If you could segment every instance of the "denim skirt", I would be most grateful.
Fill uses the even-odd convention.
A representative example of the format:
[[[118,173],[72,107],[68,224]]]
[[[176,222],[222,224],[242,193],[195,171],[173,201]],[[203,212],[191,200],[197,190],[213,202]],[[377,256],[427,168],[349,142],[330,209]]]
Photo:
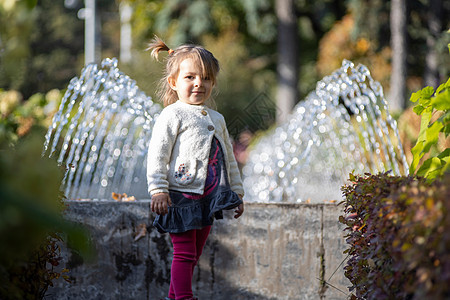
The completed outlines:
[[[242,201],[236,193],[231,190],[227,175],[226,165],[225,165],[223,152],[219,141],[213,137],[209,158],[207,176],[203,194],[188,193],[171,190],[169,192],[172,204],[168,209],[168,214],[162,216],[158,215],[152,224],[162,233],[179,233],[194,229],[200,229],[211,224],[212,226],[214,219],[223,219],[223,210],[227,210],[232,209],[242,204]]]

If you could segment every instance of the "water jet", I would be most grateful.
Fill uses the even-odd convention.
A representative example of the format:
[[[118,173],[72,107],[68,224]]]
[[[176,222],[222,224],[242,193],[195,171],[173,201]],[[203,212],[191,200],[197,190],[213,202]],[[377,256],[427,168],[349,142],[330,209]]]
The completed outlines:
[[[361,174],[368,172],[374,173],[392,170],[393,175],[408,174],[408,167],[399,137],[396,122],[389,113],[381,85],[372,78],[368,69],[363,65],[354,66],[352,62],[344,60],[341,68],[317,83],[316,88],[304,100],[297,104],[287,121],[275,128],[270,133],[263,136],[253,147],[243,171],[244,177],[244,185],[249,201],[262,202],[320,202],[326,200],[341,200],[340,188],[345,182],[350,172]]]

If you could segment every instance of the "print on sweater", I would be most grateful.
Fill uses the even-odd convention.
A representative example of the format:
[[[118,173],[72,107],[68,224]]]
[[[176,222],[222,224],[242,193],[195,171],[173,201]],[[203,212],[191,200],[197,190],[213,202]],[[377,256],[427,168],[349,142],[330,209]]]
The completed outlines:
[[[179,170],[175,172],[175,177],[178,182],[182,184],[185,184],[191,181],[192,180],[192,176],[190,172],[187,169],[186,164],[182,163],[184,164],[179,165],[178,169]]]

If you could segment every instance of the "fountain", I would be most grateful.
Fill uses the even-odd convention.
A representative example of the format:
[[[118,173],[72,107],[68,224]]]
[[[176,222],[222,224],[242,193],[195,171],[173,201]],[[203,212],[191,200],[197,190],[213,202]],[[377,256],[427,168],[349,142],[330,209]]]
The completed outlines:
[[[340,187],[353,169],[357,173],[392,170],[396,175],[407,174],[407,164],[399,139],[396,124],[389,113],[381,85],[372,79],[367,68],[361,65],[357,67],[345,60],[340,69],[317,83],[316,89],[294,108],[289,120],[261,138],[250,153],[248,161],[243,170],[247,201],[262,202],[285,202],[320,201],[340,198]],[[105,59],[99,69],[94,63],[83,69],[80,78],[72,79],[47,134],[43,155],[58,156],[58,162],[69,166],[64,183],[68,199],[109,199],[112,192],[129,194],[141,199],[148,198],[145,179],[145,159],[153,123],[160,110],[160,106],[156,104],[138,88],[135,82],[118,70],[116,59]],[[64,137],[60,136],[64,128],[66,132]]]
[[[109,199],[112,192],[121,193],[128,193],[140,198],[148,198],[146,183],[145,162],[148,142],[150,138],[152,126],[155,118],[160,110],[160,106],[156,104],[138,88],[135,82],[117,69],[117,59],[104,59],[99,69],[96,64],[90,64],[83,69],[79,78],[72,78],[58,110],[46,135],[45,140],[43,155],[57,156],[58,163],[66,165],[68,169],[64,179],[65,195],[70,199]],[[65,137],[60,136],[65,129]]]
[[[317,83],[316,89],[295,107],[288,121],[276,128],[269,134],[262,137],[251,151],[246,165],[243,169],[245,188],[248,200],[258,202],[317,202],[341,199],[340,189],[351,171],[360,174],[367,172],[375,173],[391,170],[394,175],[408,174],[408,167],[398,134],[396,122],[389,113],[381,85],[372,78],[368,69],[362,65],[355,67],[352,62],[344,60],[341,68]]]
[[[367,68],[344,61],[342,68],[318,83],[316,90],[296,106],[289,120],[259,139],[253,147],[243,171],[247,202],[267,202],[247,204],[245,217],[238,219],[226,218],[216,223],[200,260],[195,286],[196,294],[202,299],[292,299],[302,295],[305,299],[342,298],[343,293],[335,289],[324,290],[323,279],[343,291],[349,284],[341,270],[337,272],[343,259],[344,245],[337,217],[342,207],[326,204],[310,205],[296,204],[309,200],[316,202],[340,198],[340,187],[352,169],[357,173],[390,170],[395,174],[407,174],[407,165],[398,137],[396,124],[389,114],[380,85],[371,78]],[[155,215],[150,212],[150,203],[145,180],[145,163],[147,148],[154,122],[161,109],[137,87],[135,82],[119,71],[116,59],[105,59],[100,66],[90,65],[83,69],[79,78],[72,79],[46,136],[43,155],[55,157],[59,163],[68,167],[63,184],[69,205],[64,217],[88,227],[99,256],[96,264],[84,264],[71,251],[62,251],[73,282],[69,284],[62,281],[50,291],[50,299],[119,298],[134,299],[163,298],[170,279],[170,241],[167,235],[161,235],[151,224]],[[141,201],[119,203],[111,199],[111,192],[130,194]],[[75,201],[78,199],[100,199],[103,201]],[[287,206],[269,203],[290,202]]]

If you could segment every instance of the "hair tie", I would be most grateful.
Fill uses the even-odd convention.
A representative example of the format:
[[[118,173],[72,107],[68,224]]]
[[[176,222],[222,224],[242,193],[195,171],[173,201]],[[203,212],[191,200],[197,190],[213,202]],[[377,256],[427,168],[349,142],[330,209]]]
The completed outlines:
[[[175,51],[171,49],[169,49],[168,52],[169,55],[173,53]]]

